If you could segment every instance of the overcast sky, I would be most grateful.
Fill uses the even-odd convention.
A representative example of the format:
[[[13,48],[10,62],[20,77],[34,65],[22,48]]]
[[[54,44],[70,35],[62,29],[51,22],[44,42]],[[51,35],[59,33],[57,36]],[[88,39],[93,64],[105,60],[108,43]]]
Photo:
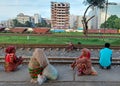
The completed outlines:
[[[86,7],[83,3],[84,0],[0,0],[0,21],[3,20],[11,19],[16,17],[16,15],[20,13],[24,13],[26,15],[32,16],[36,13],[39,13],[42,17],[46,18],[50,18],[50,7],[51,3],[50,3],[51,1],[60,2],[66,2],[70,3],[70,14],[79,15],[83,15],[84,11],[85,11]],[[120,3],[120,0],[109,0],[109,2],[116,2]]]

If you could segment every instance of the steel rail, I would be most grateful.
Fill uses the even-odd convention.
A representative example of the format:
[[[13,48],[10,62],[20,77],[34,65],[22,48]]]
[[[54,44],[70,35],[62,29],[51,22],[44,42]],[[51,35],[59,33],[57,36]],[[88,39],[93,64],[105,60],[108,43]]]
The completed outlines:
[[[67,46],[67,44],[11,44],[5,43],[1,43],[0,46],[0,48],[5,48],[10,45],[15,46],[17,47],[15,48],[47,48],[56,49],[54,48],[62,49],[60,48],[65,49]],[[75,47],[78,49],[86,48],[91,49],[100,49],[104,47],[103,45],[89,45],[79,44],[75,44]],[[115,50],[119,50],[120,48],[120,46],[111,46],[110,48]]]
[[[50,63],[55,64],[71,64],[75,59],[76,58],[66,57],[48,57],[48,58],[50,62]],[[120,58],[113,58],[112,61],[112,65],[120,65]],[[92,64],[99,64],[98,60],[100,59],[93,57],[95,58],[91,58]],[[24,56],[26,57],[23,63],[24,64],[28,64],[30,59],[30,56]],[[2,57],[4,56],[0,57],[0,64],[4,63],[4,57]]]

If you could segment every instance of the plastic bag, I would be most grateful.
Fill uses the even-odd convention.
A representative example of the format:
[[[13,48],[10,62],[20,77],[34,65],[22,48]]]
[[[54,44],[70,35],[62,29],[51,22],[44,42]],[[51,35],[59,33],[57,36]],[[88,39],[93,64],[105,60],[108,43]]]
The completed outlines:
[[[38,76],[37,80],[39,85],[43,84],[47,79],[46,77],[42,75],[38,75]]]
[[[56,80],[58,76],[58,72],[54,66],[50,64],[48,65],[47,66],[43,71],[43,75],[47,77],[48,79],[52,80]]]
[[[98,74],[94,67],[92,67],[92,70],[91,75],[97,75]]]

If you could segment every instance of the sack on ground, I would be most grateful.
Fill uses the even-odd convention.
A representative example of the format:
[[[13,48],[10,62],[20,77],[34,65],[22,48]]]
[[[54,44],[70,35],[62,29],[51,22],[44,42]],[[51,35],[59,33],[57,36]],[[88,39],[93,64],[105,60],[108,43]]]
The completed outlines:
[[[56,80],[58,76],[58,72],[54,66],[50,64],[43,70],[43,75],[47,77],[48,79],[52,80]]]
[[[43,84],[47,79],[46,77],[42,75],[38,75],[38,76],[37,80],[39,85]]]

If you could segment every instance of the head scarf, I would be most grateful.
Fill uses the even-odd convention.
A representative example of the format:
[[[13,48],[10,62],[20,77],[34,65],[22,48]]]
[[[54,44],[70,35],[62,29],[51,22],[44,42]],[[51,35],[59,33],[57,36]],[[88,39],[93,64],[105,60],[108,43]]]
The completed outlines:
[[[40,65],[40,66],[45,67],[49,64],[49,62],[43,50],[38,48],[37,47],[33,53],[33,56],[31,57],[35,58],[36,58],[36,59]]]
[[[77,60],[76,63],[77,70],[79,74],[83,74],[81,73],[86,74],[91,74],[92,69],[90,68],[92,67],[90,57],[90,53],[89,49],[85,48],[82,49],[82,55],[81,53],[80,59]]]
[[[15,47],[14,46],[10,46],[6,48],[5,51],[7,53],[14,53]]]
[[[81,59],[83,57],[87,57],[85,58],[90,59],[90,54],[91,56],[89,49],[85,48],[83,48],[82,51]]]

